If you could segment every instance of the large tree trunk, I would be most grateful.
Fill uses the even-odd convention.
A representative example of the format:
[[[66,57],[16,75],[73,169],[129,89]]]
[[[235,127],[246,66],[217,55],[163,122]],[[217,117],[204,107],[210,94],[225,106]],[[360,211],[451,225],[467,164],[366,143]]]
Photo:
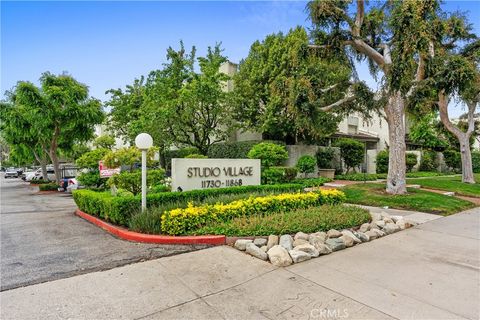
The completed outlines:
[[[61,176],[58,157],[57,153],[58,145],[58,139],[60,132],[60,130],[58,126],[55,129],[54,135],[52,140],[50,146],[49,154],[52,161],[52,163],[54,167],[56,183],[61,186]]]
[[[41,154],[38,154],[34,149],[33,152],[34,156],[39,163],[42,171],[42,174],[43,180],[47,180],[47,161],[46,156],[43,151],[42,149]]]
[[[458,137],[460,144],[460,149],[462,168],[462,182],[474,184],[475,180],[473,172],[472,160],[470,144],[469,140],[470,135],[464,134]]]
[[[460,150],[462,166],[462,182],[467,183],[475,183],[475,180],[473,172],[472,159],[470,145],[470,137],[474,130],[474,114],[476,107],[476,100],[467,102],[468,108],[467,119],[468,117],[468,128],[466,133],[462,131],[450,121],[448,113],[448,98],[443,90],[438,93],[438,102],[440,117],[441,120],[446,129],[454,135],[458,140],[460,144]]]
[[[385,109],[389,132],[389,163],[386,192],[390,194],[406,194],[406,161],[405,154],[406,150],[405,137],[405,102],[400,92],[396,92],[391,94]]]

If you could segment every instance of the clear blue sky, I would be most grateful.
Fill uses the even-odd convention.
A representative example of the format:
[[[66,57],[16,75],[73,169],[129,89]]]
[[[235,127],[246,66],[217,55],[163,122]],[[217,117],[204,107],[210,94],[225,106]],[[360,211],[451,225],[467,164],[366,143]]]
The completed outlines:
[[[179,40],[183,40],[187,48],[194,44],[201,56],[208,46],[220,42],[230,60],[236,62],[247,56],[251,43],[273,32],[286,31],[297,25],[309,26],[304,2],[99,2],[11,2],[1,1],[1,92],[11,88],[20,80],[28,80],[36,83],[41,73],[47,71],[58,73],[66,71],[90,87],[91,95],[102,100],[106,99],[105,91],[111,88],[123,87],[135,78],[161,67],[168,46],[178,47]],[[476,33],[479,34],[480,2],[470,1],[448,1],[442,6],[449,11],[468,11],[469,20],[475,24]],[[366,79],[373,86],[374,82],[369,78],[367,68],[360,66],[360,79]]]

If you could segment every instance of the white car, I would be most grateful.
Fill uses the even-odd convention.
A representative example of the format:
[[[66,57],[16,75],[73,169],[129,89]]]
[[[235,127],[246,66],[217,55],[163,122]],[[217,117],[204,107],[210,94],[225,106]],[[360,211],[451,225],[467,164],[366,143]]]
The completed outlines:
[[[10,168],[8,168],[5,173],[5,179],[8,178],[18,178],[18,173],[17,169],[16,169],[12,167]]]
[[[40,168],[33,173],[34,174],[30,173],[27,175],[26,176],[25,181],[45,180],[43,177],[42,169]],[[47,167],[47,179],[53,181],[56,179],[55,176],[55,170],[54,172],[53,168]]]

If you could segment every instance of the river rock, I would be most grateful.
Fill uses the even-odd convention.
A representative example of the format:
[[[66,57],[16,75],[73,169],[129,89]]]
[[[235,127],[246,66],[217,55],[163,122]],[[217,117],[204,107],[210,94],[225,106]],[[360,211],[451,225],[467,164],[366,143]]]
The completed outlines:
[[[369,230],[370,230],[370,225],[369,223],[365,223],[361,225],[359,229],[360,232],[364,233]]]
[[[266,245],[263,246],[259,248],[264,252],[267,252],[268,250]]]
[[[396,232],[399,231],[400,231],[400,227],[397,225],[393,223],[387,223],[383,229],[382,231],[383,231],[387,234],[391,234]]]
[[[346,247],[350,247],[354,246],[355,242],[352,237],[351,237],[347,235],[343,235],[338,239],[342,239],[345,244]]]
[[[332,251],[336,251],[344,249],[346,247],[344,242],[343,239],[339,238],[329,238],[331,239],[327,239],[325,243]]]
[[[279,241],[279,237],[276,235],[271,235],[268,237],[267,246],[267,251],[271,248],[276,245],[278,245]]]
[[[237,241],[236,239],[235,245],[234,245],[236,249],[243,251],[247,250],[246,249],[246,245],[253,242],[253,240],[245,239],[238,239]]]
[[[333,229],[330,229],[327,233],[327,237],[330,238],[337,238],[343,235],[342,234],[342,233],[337,230]]]
[[[380,213],[376,212],[370,212],[370,215],[372,219],[372,222],[379,221],[377,220],[382,220],[382,217]]]
[[[377,237],[382,237],[386,235],[386,233],[378,229],[374,228],[370,230],[373,231],[379,236]]]
[[[373,240],[378,238],[379,236],[375,231],[371,230],[370,230],[366,232],[365,231],[365,235],[370,239],[368,240]]]
[[[386,224],[385,221],[381,220],[377,221],[375,221],[375,225],[376,225],[378,229],[382,229],[385,225]]]
[[[381,212],[380,213],[381,217],[383,220],[389,218],[387,219],[391,219],[391,217],[387,212],[383,211]]]
[[[323,245],[325,241],[325,239],[324,238],[319,236],[320,237],[314,236],[310,236],[309,239],[309,243],[315,247],[317,247],[319,245]]]
[[[319,256],[319,252],[313,245],[306,243],[308,244],[303,244],[296,247],[295,246],[295,250],[306,252],[308,254],[312,257],[317,257]]]
[[[366,235],[366,233],[361,232],[357,232],[357,237],[363,242],[368,242],[370,240],[368,235]]]
[[[293,243],[293,246],[294,248],[300,245],[305,244],[307,244],[310,243],[306,240],[302,239],[295,239]]]
[[[392,215],[390,216],[394,223],[396,223],[398,220],[403,219],[403,216],[396,215]]]
[[[296,263],[297,263],[311,259],[311,255],[305,252],[293,249],[289,251],[290,256],[295,264]]]
[[[317,233],[313,233],[309,235],[309,243],[313,237],[314,238],[317,240],[320,238],[324,242],[327,238],[327,234],[324,232],[315,232]]]
[[[256,238],[253,242],[256,246],[261,247],[267,244],[267,239],[261,238]]]
[[[395,224],[402,230],[406,229],[406,223],[404,219],[398,219]]]
[[[253,256],[262,260],[266,261],[268,257],[266,253],[259,248],[258,246],[253,243],[247,243],[246,248],[246,253],[247,253]]]
[[[297,232],[294,237],[294,240],[298,240],[299,239],[303,240],[308,241],[309,237],[309,235],[305,233],[301,232]]]
[[[283,247],[288,251],[293,249],[293,238],[289,235],[283,235],[280,237],[279,244],[279,245]]]
[[[332,249],[325,244],[319,244],[315,245],[315,247],[318,251],[320,255],[324,255],[329,254],[332,252]]]
[[[283,246],[279,245],[275,245],[267,251],[267,254],[270,261],[273,265],[281,267],[287,266],[291,265],[293,261],[288,252]]]
[[[342,234],[348,236],[352,238],[354,242],[358,244],[362,242],[355,234],[354,236],[354,233],[349,230],[342,230]]]

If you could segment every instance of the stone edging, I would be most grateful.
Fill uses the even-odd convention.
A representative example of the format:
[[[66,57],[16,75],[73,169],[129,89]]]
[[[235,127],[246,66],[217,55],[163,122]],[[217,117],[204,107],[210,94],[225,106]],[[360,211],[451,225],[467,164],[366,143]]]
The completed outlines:
[[[226,242],[226,237],[222,235],[188,236],[177,236],[155,235],[146,234],[130,231],[124,228],[110,224],[98,218],[84,212],[76,208],[75,214],[108,232],[124,240],[146,243],[167,244],[199,244],[220,245],[224,245]]]

